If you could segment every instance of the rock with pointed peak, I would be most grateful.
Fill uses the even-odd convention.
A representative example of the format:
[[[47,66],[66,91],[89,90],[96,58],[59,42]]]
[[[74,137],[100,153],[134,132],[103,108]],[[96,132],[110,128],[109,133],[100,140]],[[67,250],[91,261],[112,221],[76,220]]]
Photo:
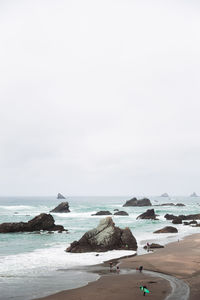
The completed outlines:
[[[67,202],[63,202],[61,203],[56,207],[52,210],[49,212],[60,213],[66,213],[70,212],[69,207],[69,203]]]
[[[67,199],[60,193],[57,194],[57,199]]]
[[[137,250],[137,243],[135,238],[129,228],[121,229],[118,227],[116,227],[111,217],[106,217],[100,221],[98,226],[94,229],[90,230],[83,235],[79,241],[75,241],[65,250],[68,252],[78,253],[87,252],[101,252],[111,250]]]
[[[137,217],[137,219],[148,219],[159,220],[157,219],[156,219],[156,215],[154,209],[148,209],[147,211]]]

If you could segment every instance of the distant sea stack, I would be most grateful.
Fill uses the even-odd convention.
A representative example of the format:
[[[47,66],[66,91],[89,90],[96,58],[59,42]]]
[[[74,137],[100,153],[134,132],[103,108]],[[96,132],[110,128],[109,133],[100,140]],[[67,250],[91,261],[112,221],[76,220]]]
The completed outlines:
[[[102,219],[97,227],[87,232],[83,235],[79,241],[75,241],[65,250],[68,252],[78,253],[87,252],[102,252],[110,250],[137,250],[137,242],[131,231],[128,227],[123,229],[116,227],[111,217],[107,217]]]
[[[60,193],[57,194],[57,199],[67,199]]]
[[[163,197],[168,197],[170,196],[166,193],[164,193],[160,196]]]
[[[68,213],[70,212],[69,207],[69,206],[68,202],[63,202],[61,203],[56,207],[52,210],[49,212],[60,213]]]
[[[189,196],[192,197],[198,197],[198,195],[194,192]]]
[[[145,206],[152,206],[151,201],[149,199],[145,198],[141,199],[142,200],[137,200],[137,198],[133,198],[131,199],[126,201],[126,202],[123,206],[123,207],[134,206],[140,206],[138,207]]]

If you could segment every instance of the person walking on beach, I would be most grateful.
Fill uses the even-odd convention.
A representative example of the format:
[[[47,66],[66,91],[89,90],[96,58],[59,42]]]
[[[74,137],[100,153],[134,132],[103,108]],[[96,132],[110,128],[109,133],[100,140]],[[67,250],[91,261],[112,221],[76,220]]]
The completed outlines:
[[[143,266],[140,266],[139,268],[140,274],[142,272],[143,268]]]
[[[120,273],[120,269],[118,265],[116,268],[116,272],[119,274]]]
[[[149,253],[150,249],[150,245],[147,241],[147,250]]]
[[[140,286],[140,290],[143,292],[143,296],[145,296],[147,292],[148,294],[149,292],[147,288],[147,286],[143,285],[145,286]]]

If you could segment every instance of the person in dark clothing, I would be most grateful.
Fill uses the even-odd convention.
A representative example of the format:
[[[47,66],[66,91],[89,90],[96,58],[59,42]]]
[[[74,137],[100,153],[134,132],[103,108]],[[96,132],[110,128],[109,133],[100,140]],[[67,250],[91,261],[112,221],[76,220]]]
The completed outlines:
[[[142,272],[143,268],[143,266],[140,266],[139,268],[140,274]]]

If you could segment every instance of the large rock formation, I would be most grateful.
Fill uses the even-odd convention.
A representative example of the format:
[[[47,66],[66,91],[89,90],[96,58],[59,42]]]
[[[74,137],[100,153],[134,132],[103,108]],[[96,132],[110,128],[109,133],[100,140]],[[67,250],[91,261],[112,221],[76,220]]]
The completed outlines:
[[[106,218],[102,219],[97,227],[85,233],[79,241],[75,241],[71,243],[70,247],[65,250],[68,252],[80,253],[83,252],[99,252],[111,250],[115,249],[118,250],[126,249],[131,250],[137,250],[137,243],[135,238],[129,228],[121,229],[118,227],[116,227],[111,217]]]
[[[172,226],[167,226],[163,228],[152,233],[177,233],[178,232],[177,228],[176,228]]]
[[[43,230],[54,231],[60,231],[58,230],[64,231],[64,227],[61,225],[55,225],[53,217],[49,214],[48,214],[43,213],[39,215],[27,222],[9,223],[4,223],[0,224],[0,233],[22,232],[30,232]]]
[[[111,215],[113,214],[109,211],[100,211],[95,214],[92,214],[92,216],[106,215]]]
[[[173,219],[172,222],[174,224],[182,224],[182,219],[179,217],[177,217]]]
[[[57,199],[67,199],[60,193],[57,194]]]
[[[142,200],[137,200],[137,198],[133,198],[131,199],[126,201],[126,202],[123,206],[123,207],[132,206],[140,206],[138,207],[145,206],[150,206],[152,205],[150,200],[146,198],[140,199]]]
[[[147,211],[137,217],[137,219],[148,219],[159,220],[157,219],[156,219],[156,215],[154,209],[148,209]]]
[[[63,202],[61,203],[56,207],[52,210],[49,212],[60,213],[66,213],[70,212],[69,207],[69,206],[68,202]]]
[[[113,214],[115,215],[126,216],[130,215],[126,212],[124,211],[119,211],[115,213]]]
[[[164,217],[168,220],[172,220],[178,217],[172,214],[165,214],[165,216]]]

